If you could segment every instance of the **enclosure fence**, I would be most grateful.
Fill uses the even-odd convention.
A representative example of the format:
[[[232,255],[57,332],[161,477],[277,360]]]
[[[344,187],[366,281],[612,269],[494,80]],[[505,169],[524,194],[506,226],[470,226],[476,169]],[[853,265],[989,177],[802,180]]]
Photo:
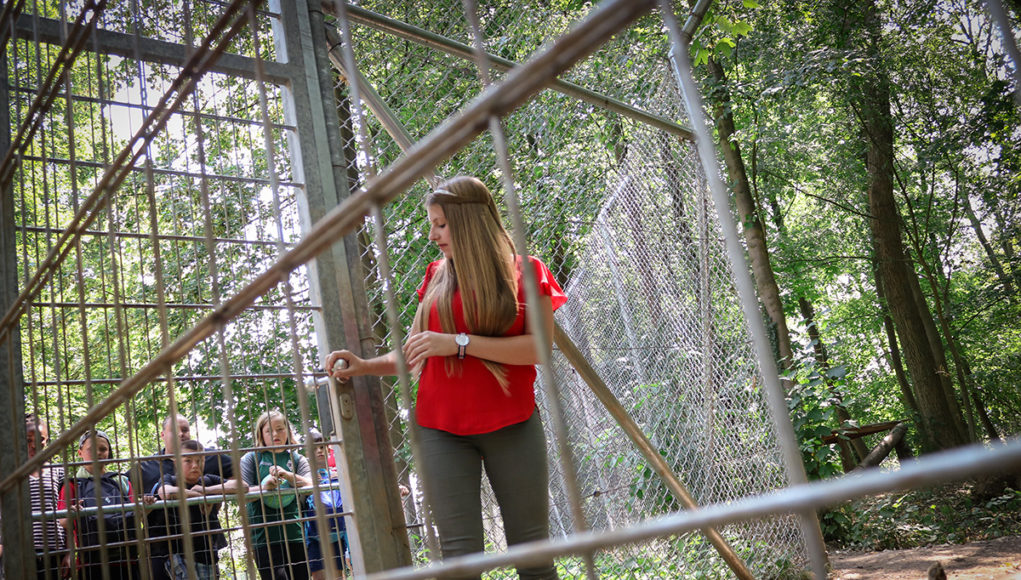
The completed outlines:
[[[235,0],[6,2],[0,16],[3,88],[0,92],[0,247],[3,363],[0,480],[4,565],[13,578],[66,554],[147,580],[153,546],[169,537],[181,541],[190,577],[199,574],[194,557],[209,534],[168,533],[153,525],[153,514],[172,512],[188,528],[199,504],[217,505],[225,539],[215,564],[221,577],[256,578],[253,543],[265,525],[244,508],[246,496],[283,498],[295,492],[230,490],[203,498],[147,504],[139,464],[155,457],[170,459],[179,471],[189,457],[164,445],[165,418],[183,415],[195,438],[225,457],[240,478],[246,455],[262,451],[255,423],[264,412],[279,410],[298,437],[272,446],[300,462],[317,454],[310,433],[318,428],[335,454],[339,483],[319,481],[300,493],[300,537],[331,534],[323,497],[332,484],[343,493],[351,569],[325,558],[330,577],[422,578],[484,573],[490,578],[513,577],[513,566],[554,557],[563,578],[795,577],[805,570],[824,577],[825,556],[813,510],[864,494],[957,478],[1021,463],[1018,442],[923,459],[899,471],[807,484],[687,59],[686,40],[709,4],[701,1],[687,21],[678,23],[669,2],[609,0],[593,7],[571,3],[270,1]],[[439,562],[437,538],[416,468],[420,456],[408,425],[415,386],[412,376],[335,383],[321,370],[327,353],[344,347],[371,357],[400,345],[414,313],[423,272],[439,255],[427,238],[422,200],[440,177],[478,175],[497,195],[521,251],[543,259],[570,297],[556,315],[553,358],[541,365],[536,397],[549,440],[551,541],[508,548],[492,490],[482,490],[488,553]],[[55,526],[68,510],[31,510],[31,496],[53,492],[44,483],[100,467],[131,476],[124,503],[84,509],[109,527],[126,512],[122,541],[90,549]],[[79,438],[103,429],[111,445],[109,459],[80,456]],[[48,445],[24,426],[26,413],[40,417],[50,428]]]

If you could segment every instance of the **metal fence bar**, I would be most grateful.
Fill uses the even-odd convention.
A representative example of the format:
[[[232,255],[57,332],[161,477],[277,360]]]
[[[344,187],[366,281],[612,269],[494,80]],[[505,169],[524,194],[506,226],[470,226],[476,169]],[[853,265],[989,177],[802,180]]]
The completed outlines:
[[[257,185],[268,185],[270,180],[257,178],[225,175],[208,174],[207,177],[223,181],[229,181]],[[165,175],[185,177],[199,179],[202,175],[191,172],[162,168],[152,168],[153,175]],[[34,161],[58,164],[69,164],[68,160],[57,157],[41,157],[24,155],[20,158],[26,161]],[[84,160],[78,160],[77,165],[84,167],[98,168],[105,169],[108,165],[104,163]],[[280,181],[280,185],[297,187],[301,184],[290,181]],[[138,173],[144,173],[145,167],[133,167],[129,170]],[[151,110],[151,107],[146,107],[145,110]]]
[[[603,404],[646,459],[687,510],[697,510],[699,507],[687,489],[613,394],[606,386],[598,374],[585,359],[581,352],[562,328],[556,324],[554,331],[554,340],[561,351],[597,397]],[[738,579],[745,580],[753,580],[754,576],[729,544],[715,528],[708,527],[701,529]]]
[[[23,366],[21,337],[16,335],[4,344],[0,344],[0,407],[4,410],[0,420],[0,437],[9,443],[9,452],[0,453],[0,473],[11,473],[25,458],[26,435],[20,424],[25,412],[26,394]],[[16,208],[12,184],[0,185],[0,298],[0,310],[6,310],[16,301],[18,293],[18,250],[15,232]],[[9,555],[34,553],[34,547],[31,520],[23,515],[30,504],[30,491],[28,485],[17,485],[0,492],[0,510],[7,515],[1,523],[5,550]],[[10,94],[5,83],[0,83],[0,156],[10,151],[12,122]],[[23,2],[5,2],[0,25],[0,32],[3,36],[0,45],[6,55],[10,19],[15,11],[20,11]],[[0,58],[0,78],[8,79],[8,58]],[[28,575],[35,572],[35,562],[33,557],[23,568]],[[15,558],[7,555],[4,559],[10,575]],[[29,343],[29,351],[25,356],[30,359],[32,347]]]
[[[442,570],[460,574],[476,574],[486,570],[518,563],[538,562],[549,558],[610,548],[625,544],[637,544],[656,538],[674,535],[709,527],[754,520],[782,514],[798,514],[830,507],[855,498],[898,490],[910,489],[992,473],[1021,466],[1021,440],[1015,439],[990,451],[980,444],[925,456],[894,471],[871,470],[859,476],[849,476],[795,485],[774,493],[747,497],[733,502],[704,506],[701,510],[678,512],[623,529],[604,532],[587,532],[562,540],[529,543],[514,547],[501,554],[464,556],[445,562]],[[424,580],[436,576],[438,567],[429,566],[416,570],[405,570],[369,575],[365,580]]]
[[[186,65],[179,44],[148,38],[132,39],[134,35],[109,30],[97,29],[95,33],[98,47],[105,54],[111,54],[126,57],[139,58],[148,62],[181,66]],[[63,23],[54,19],[23,15],[15,20],[15,35],[20,38],[36,37],[42,42],[59,45],[65,42],[61,31]],[[208,72],[221,73],[236,77],[252,79],[256,78],[254,59],[234,54],[226,53],[208,68]],[[286,83],[290,77],[288,65],[274,62],[264,62],[266,79],[277,84]]]
[[[379,380],[364,378],[330,387],[332,424],[342,435],[345,445],[343,456],[348,465],[341,475],[350,486],[348,507],[354,512],[348,530],[355,573],[404,565],[411,561],[393,464],[392,449],[385,423],[376,414],[383,408]],[[303,28],[288,36],[293,44],[287,51],[292,59],[300,50],[304,81],[293,85],[306,93],[295,97],[310,103],[294,112],[305,120],[298,125],[310,129],[297,135],[301,142],[295,149],[302,152],[303,173],[307,176],[306,196],[309,204],[309,222],[303,225],[304,241],[321,236],[316,230],[331,207],[352,202],[343,170],[349,160],[345,158],[336,116],[334,85],[327,54],[321,2],[297,3]],[[321,365],[332,348],[343,346],[366,353],[373,350],[370,316],[355,236],[345,235],[351,231],[317,240],[323,243],[310,276],[328,291],[321,292],[322,318],[317,320],[317,338]],[[350,215],[352,227],[359,222],[362,215]],[[310,181],[314,171],[319,176],[317,184]],[[313,282],[313,295],[320,291]]]
[[[349,10],[350,19],[355,22],[434,49],[471,61],[476,58],[471,47],[434,33],[371,11],[361,7],[352,5]],[[554,90],[609,111],[615,112],[688,140],[693,138],[690,129],[680,125],[667,118],[644,111],[613,98],[552,76],[550,87]],[[505,72],[514,68],[520,64],[488,53],[486,57],[489,63],[494,69]]]
[[[175,113],[183,118],[199,118],[212,121],[226,121],[238,124],[262,128],[261,124],[251,119],[228,115],[200,112],[198,103],[193,101],[194,111],[186,110],[179,110]],[[150,105],[145,105],[127,100],[122,100],[111,98],[102,98],[81,94],[73,94],[74,102],[92,104],[111,105],[130,110],[136,110],[151,113],[154,108]],[[9,90],[15,93],[32,94],[36,92],[34,87],[13,84],[9,86]],[[298,129],[293,125],[277,121],[271,123],[270,127],[274,129],[286,129],[294,130]],[[98,42],[94,44],[86,46],[85,50],[96,54]],[[209,72],[223,72],[214,70],[215,66],[210,68]],[[229,53],[225,53],[223,57],[234,56]],[[25,155],[22,159],[33,159]],[[54,156],[49,159],[56,159]]]
[[[219,243],[235,245],[267,246],[275,247],[277,243],[272,241],[220,237],[212,236],[209,240],[214,243]],[[97,237],[104,237],[112,234],[116,237],[134,239],[148,238],[149,235],[126,231],[117,231],[111,232],[96,230],[85,230],[79,232],[80,237],[92,236]],[[58,234],[65,231],[61,228],[19,225],[13,229],[19,231],[46,234]],[[207,237],[165,234],[159,234],[158,239],[168,241],[207,242]],[[286,246],[293,246],[293,242],[286,242]],[[202,174],[195,177],[203,178]]]

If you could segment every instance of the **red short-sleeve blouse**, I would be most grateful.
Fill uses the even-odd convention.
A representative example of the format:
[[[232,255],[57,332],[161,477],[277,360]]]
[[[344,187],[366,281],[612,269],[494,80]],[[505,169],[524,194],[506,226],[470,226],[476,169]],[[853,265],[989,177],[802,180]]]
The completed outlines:
[[[504,393],[495,377],[486,369],[481,360],[468,354],[462,362],[461,371],[453,376],[447,376],[443,357],[430,357],[425,364],[420,377],[416,406],[416,418],[419,425],[461,435],[469,435],[487,433],[527,420],[535,409],[534,384],[537,372],[534,365],[507,365],[510,396]],[[567,301],[567,297],[545,264],[535,257],[529,257],[535,271],[540,294],[551,297],[553,310],[557,309]],[[525,326],[525,292],[519,257],[518,262],[518,315],[504,336],[523,335]],[[452,305],[456,332],[468,332],[459,292],[455,292]],[[417,292],[420,302],[440,262],[433,262],[428,266],[423,283]],[[442,332],[438,310],[434,303],[428,318],[428,331]]]

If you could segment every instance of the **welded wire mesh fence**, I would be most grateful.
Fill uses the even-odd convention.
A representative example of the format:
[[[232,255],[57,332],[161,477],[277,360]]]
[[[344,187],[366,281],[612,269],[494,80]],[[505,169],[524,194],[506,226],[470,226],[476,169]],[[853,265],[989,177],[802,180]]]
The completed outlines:
[[[118,385],[147,366],[161,351],[263,272],[301,233],[297,183],[288,157],[267,158],[266,138],[287,153],[286,137],[296,129],[285,124],[279,86],[258,80],[251,65],[244,76],[203,70],[209,60],[184,66],[187,58],[217,44],[241,57],[277,60],[270,27],[275,15],[261,11],[252,19],[243,3],[60,3],[38,4],[7,23],[6,76],[10,128],[37,127],[17,134],[7,166],[12,167],[13,224],[21,289],[39,288],[27,298],[19,336],[25,383],[24,405],[11,405],[3,420],[21,436],[15,439],[23,454],[25,431],[22,410],[42,418],[54,440],[110,399]],[[253,420],[265,409],[283,408],[297,425],[310,423],[299,411],[298,398],[304,396],[302,371],[317,368],[314,342],[301,340],[295,353],[288,335],[313,335],[308,275],[303,267],[223,328],[217,339],[201,342],[123,403],[88,424],[107,433],[112,447],[104,471],[137,474],[137,460],[165,451],[159,432],[172,407],[191,420],[191,437],[226,450],[235,447],[235,460],[252,445]],[[130,554],[88,550],[78,531],[69,533],[67,546],[36,543],[35,552],[60,557],[66,548],[82,562],[104,560],[118,570],[149,554],[144,542]],[[222,572],[245,575],[246,551],[238,509],[229,503],[222,515],[231,557],[223,559]],[[84,49],[71,61],[60,52],[63,25],[80,14],[95,24],[84,28]],[[59,451],[43,473],[83,476],[86,467],[76,442]],[[129,535],[147,541],[152,528],[137,516]],[[132,476],[132,495],[152,494],[151,486]],[[206,72],[188,95],[184,84],[195,72]],[[248,30],[230,42],[224,24]],[[40,479],[31,477],[21,489],[36,494]],[[38,95],[52,85],[52,99],[43,107]],[[258,55],[254,48],[255,31],[263,38]],[[268,119],[261,113],[260,94],[265,96]],[[31,538],[24,557],[33,557]],[[42,492],[56,497],[59,486]],[[150,571],[135,567],[135,578]],[[154,128],[158,117],[166,127]]]

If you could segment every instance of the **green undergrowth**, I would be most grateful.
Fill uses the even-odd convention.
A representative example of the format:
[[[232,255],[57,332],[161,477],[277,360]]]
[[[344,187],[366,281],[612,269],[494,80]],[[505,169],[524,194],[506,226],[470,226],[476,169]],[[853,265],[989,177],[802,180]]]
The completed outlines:
[[[1008,536],[1021,535],[1021,492],[1008,487],[989,498],[977,498],[971,483],[956,483],[938,487],[885,494],[857,499],[822,514],[822,526],[829,548],[869,551],[910,548],[943,544],[960,544]]]

